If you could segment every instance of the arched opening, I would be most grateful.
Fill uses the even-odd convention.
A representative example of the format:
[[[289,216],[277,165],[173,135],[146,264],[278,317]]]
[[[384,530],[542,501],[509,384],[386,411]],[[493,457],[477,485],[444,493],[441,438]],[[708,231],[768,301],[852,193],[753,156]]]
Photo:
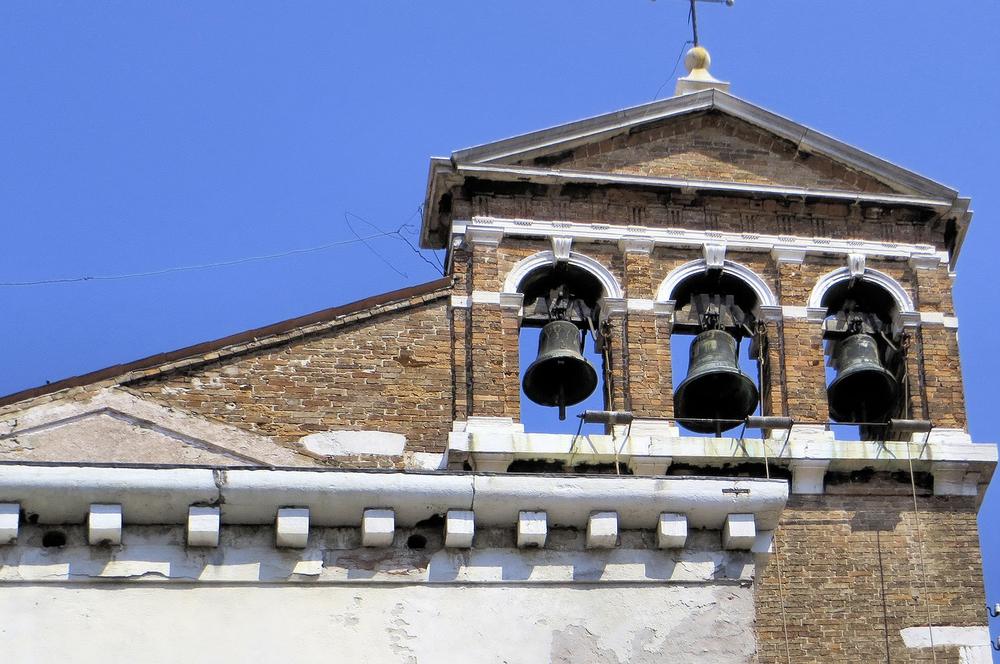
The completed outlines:
[[[587,409],[604,409],[606,401],[605,360],[599,326],[599,305],[606,292],[605,283],[578,261],[551,261],[536,265],[519,279],[516,290],[523,295],[523,311],[519,339],[521,391],[521,421],[527,431],[568,433],[583,432],[604,433],[597,425],[580,426],[582,422],[577,416]]]
[[[762,435],[759,430],[745,430],[743,423],[746,417],[761,413],[763,373],[766,366],[766,332],[760,320],[760,307],[774,303],[768,288],[753,274],[754,281],[749,281],[743,273],[749,271],[728,261],[723,267],[709,268],[703,261],[684,266],[668,277],[669,291],[664,294],[675,302],[674,322],[671,338],[671,353],[675,417],[683,435],[700,436],[719,436],[726,432],[750,437]]]
[[[885,274],[878,280],[870,277],[868,271],[859,275],[851,275],[845,271],[838,279],[830,279],[818,297],[818,303],[826,312],[823,327],[826,362],[826,378],[829,412],[835,437],[842,440],[883,440],[886,436],[888,419],[908,415],[909,398],[906,392],[906,368],[902,330],[899,322],[905,300],[898,293],[892,293],[885,285]]]

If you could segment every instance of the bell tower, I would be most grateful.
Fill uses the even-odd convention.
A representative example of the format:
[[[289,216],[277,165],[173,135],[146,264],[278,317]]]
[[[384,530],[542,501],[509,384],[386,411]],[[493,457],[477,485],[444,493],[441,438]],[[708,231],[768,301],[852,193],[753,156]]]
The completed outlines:
[[[828,440],[853,427],[867,440],[906,438],[890,421],[929,421],[936,437],[964,436],[965,412],[957,355],[956,320],[950,297],[952,272],[969,219],[968,202],[954,191],[733,97],[721,83],[662,101],[454,153],[450,159],[433,159],[422,235],[425,246],[448,248],[448,264],[455,281],[452,314],[455,334],[456,422],[509,424],[519,431],[521,387],[529,400],[564,412],[600,387],[603,410],[630,413],[633,429],[670,437],[686,430],[718,435],[743,425],[750,416],[789,418],[795,431]],[[518,352],[518,334],[529,328],[542,328],[538,357],[524,358]],[[688,60],[695,70],[707,66],[699,45]],[[680,356],[690,356],[685,376],[672,376]],[[582,353],[590,343],[592,361]]]
[[[785,478],[792,493],[777,530],[762,534],[753,551],[782,552],[761,568],[756,594],[760,662],[825,662],[832,652],[814,643],[847,640],[856,646],[850,661],[909,660],[911,646],[899,638],[900,630],[981,625],[983,596],[976,524],[976,510],[996,464],[996,448],[972,443],[967,431],[951,280],[971,217],[968,200],[956,191],[731,95],[708,71],[708,52],[698,46],[687,57],[675,97],[452,153],[432,160],[421,235],[424,247],[445,248],[454,290],[449,311],[453,329],[454,421],[448,448],[448,466],[480,471]],[[878,606],[836,582],[857,575],[881,579]],[[552,426],[538,428],[522,420],[522,385],[525,399],[553,410]],[[912,584],[931,578],[935,588],[901,598],[884,594],[891,584]],[[809,626],[832,603],[841,606],[829,633]],[[538,349],[519,343],[520,334],[541,327]],[[580,433],[584,422],[604,425],[598,433]],[[884,560],[911,561],[887,571]]]

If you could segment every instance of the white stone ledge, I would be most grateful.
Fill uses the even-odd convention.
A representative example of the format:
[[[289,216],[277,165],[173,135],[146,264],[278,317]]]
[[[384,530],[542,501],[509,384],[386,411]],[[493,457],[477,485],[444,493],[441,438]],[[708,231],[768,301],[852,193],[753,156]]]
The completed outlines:
[[[505,431],[481,431],[455,438],[451,443],[460,443],[449,449],[475,455],[505,454],[517,459],[539,459],[587,464],[614,462],[615,458],[624,463],[636,458],[643,460],[672,459],[676,463],[727,463],[737,459],[744,460],[768,458],[780,462],[795,460],[827,460],[833,464],[832,470],[853,470],[872,464],[892,465],[906,462],[908,451],[918,461],[997,463],[997,447],[992,444],[972,443],[967,433],[950,429],[933,429],[925,444],[925,434],[915,434],[909,445],[904,441],[858,441],[836,440],[833,433],[822,426],[795,425],[786,443],[786,432],[778,432],[770,439],[721,437],[701,437],[670,435],[632,435],[628,437],[594,434],[575,437],[567,434],[521,433]]]
[[[409,527],[432,516],[455,510],[474,511],[478,524],[509,527],[517,522],[518,511],[546,511],[551,527],[585,527],[592,511],[616,511],[622,528],[653,530],[661,512],[686,514],[692,528],[720,529],[729,512],[755,513],[759,522],[773,528],[788,496],[787,483],[778,480],[687,477],[650,478],[629,476],[517,475],[504,474],[368,472],[333,470],[228,469],[73,467],[0,465],[0,493],[43,524],[83,523],[93,503],[120,504],[127,524],[187,524],[190,505],[220,505],[222,524],[272,524],[278,509],[289,505],[308,509],[311,526],[360,526],[364,510],[376,507],[393,510],[397,527]]]
[[[616,511],[622,529],[655,529],[662,512],[685,514],[691,528],[720,530],[731,512],[753,513],[766,530],[776,526],[788,494],[787,483],[781,480],[685,477],[648,478],[624,476],[524,475],[475,476],[475,512],[478,521],[491,524],[515,523],[519,512],[545,509],[550,527],[585,527],[592,511]]]
[[[482,532],[487,545],[462,551],[460,556],[435,542],[424,551],[409,550],[403,543],[388,548],[361,548],[357,529],[315,529],[307,547],[275,549],[272,528],[241,526],[224,527],[218,548],[184,547],[184,527],[136,526],[127,528],[123,545],[113,549],[88,546],[84,526],[63,528],[69,542],[64,547],[42,548],[39,543],[46,528],[28,524],[16,545],[0,547],[0,585],[18,583],[86,584],[108,579],[124,583],[262,583],[411,584],[686,583],[747,583],[754,578],[754,553],[721,550],[719,531],[693,531],[685,549],[659,549],[649,545],[648,535],[634,531],[621,531],[621,546],[611,549],[587,549],[584,531],[549,531],[545,548],[517,548],[510,530]]]
[[[778,432],[770,439],[749,438],[745,439],[677,436],[675,430],[668,435],[588,435],[575,437],[561,434],[522,433],[496,430],[452,435],[449,451],[469,456],[477,469],[502,473],[515,459],[561,462],[575,466],[617,462],[637,475],[663,475],[672,464],[715,467],[747,462],[762,463],[766,457],[775,466],[788,467],[793,473],[792,493],[822,494],[826,473],[870,469],[886,471],[908,470],[908,455],[913,457],[915,470],[934,473],[936,495],[976,495],[980,484],[988,483],[997,462],[996,445],[972,443],[968,433],[954,429],[934,429],[928,434],[914,434],[912,441],[856,441],[836,440],[833,433],[823,426],[795,425],[786,439],[786,432]]]

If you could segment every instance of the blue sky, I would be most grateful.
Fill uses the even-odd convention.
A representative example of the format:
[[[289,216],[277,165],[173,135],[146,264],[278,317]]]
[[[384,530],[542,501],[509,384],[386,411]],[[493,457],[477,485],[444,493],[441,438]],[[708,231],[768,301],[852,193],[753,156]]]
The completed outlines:
[[[689,33],[683,0],[448,2],[421,3],[239,2],[9,2],[0,3],[0,202],[3,236],[0,282],[141,272],[262,255],[352,239],[343,217],[350,212],[360,234],[401,227],[415,242],[429,156],[642,102],[672,91],[671,70]],[[996,181],[997,129],[1000,4],[989,2],[948,3],[844,0],[834,3],[739,0],[733,8],[706,3],[700,13],[701,40],[712,51],[714,74],[732,82],[734,94],[950,185],[972,198],[976,215],[958,267],[956,291],[971,429],[976,442],[997,440],[992,393],[1000,365],[994,333],[1000,320],[991,296],[1000,196]],[[436,271],[396,237],[371,241],[380,257],[357,245],[228,267],[142,278],[0,289],[0,394],[342,303],[438,276]],[[1000,601],[1000,490],[993,488],[980,517],[990,601]]]

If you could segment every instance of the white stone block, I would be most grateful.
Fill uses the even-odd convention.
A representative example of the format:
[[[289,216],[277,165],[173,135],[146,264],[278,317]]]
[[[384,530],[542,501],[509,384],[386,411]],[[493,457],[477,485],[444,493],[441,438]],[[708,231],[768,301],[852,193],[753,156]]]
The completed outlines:
[[[301,438],[299,442],[306,450],[318,455],[331,456],[374,454],[393,456],[403,455],[406,439],[402,434],[377,431],[345,431],[339,430],[310,434]]]
[[[20,507],[19,503],[0,503],[0,545],[11,543],[17,538],[19,525]]]
[[[291,548],[306,548],[309,532],[310,516],[308,508],[282,508],[278,510],[276,521],[276,546]]]
[[[756,540],[756,528],[754,514],[728,514],[722,533],[722,540],[724,549],[751,550]]]
[[[753,554],[768,556],[774,553],[774,531],[757,531],[754,544],[751,549]]]
[[[802,459],[793,461],[789,464],[792,471],[792,481],[791,492],[797,494],[823,494],[825,474],[830,464],[829,460]]]
[[[544,547],[547,535],[547,512],[539,512],[521,511],[519,513],[517,531],[517,546],[520,548],[540,548]]]
[[[688,527],[687,518],[685,514],[667,513],[661,513],[659,518],[657,532],[657,546],[662,549],[683,548],[686,542]]]
[[[672,462],[672,457],[666,456],[652,456],[632,455],[628,461],[628,466],[634,475],[647,476],[661,476],[666,475],[668,469]]]
[[[107,544],[114,545],[120,544],[122,538],[123,516],[122,506],[118,504],[91,504],[88,516],[88,540],[91,545]]]
[[[956,462],[933,462],[930,469],[934,479],[934,495],[978,496],[978,487],[979,473],[969,472],[971,464]]]
[[[218,507],[207,507],[191,506],[189,510],[187,525],[187,545],[194,547],[215,547],[219,545],[220,527],[220,511]]]
[[[475,527],[475,517],[473,511],[457,510],[449,510],[446,515],[445,530],[445,546],[449,548],[470,548],[473,543]]]
[[[588,519],[586,547],[591,548],[613,548],[617,545],[618,533],[618,512],[593,512]]]
[[[389,509],[366,509],[363,514],[362,527],[362,546],[369,547],[390,546],[393,542],[395,527],[394,511]]]
[[[513,453],[473,452],[470,455],[471,464],[475,471],[480,472],[494,472],[499,473],[506,472],[508,468],[515,458]]]

